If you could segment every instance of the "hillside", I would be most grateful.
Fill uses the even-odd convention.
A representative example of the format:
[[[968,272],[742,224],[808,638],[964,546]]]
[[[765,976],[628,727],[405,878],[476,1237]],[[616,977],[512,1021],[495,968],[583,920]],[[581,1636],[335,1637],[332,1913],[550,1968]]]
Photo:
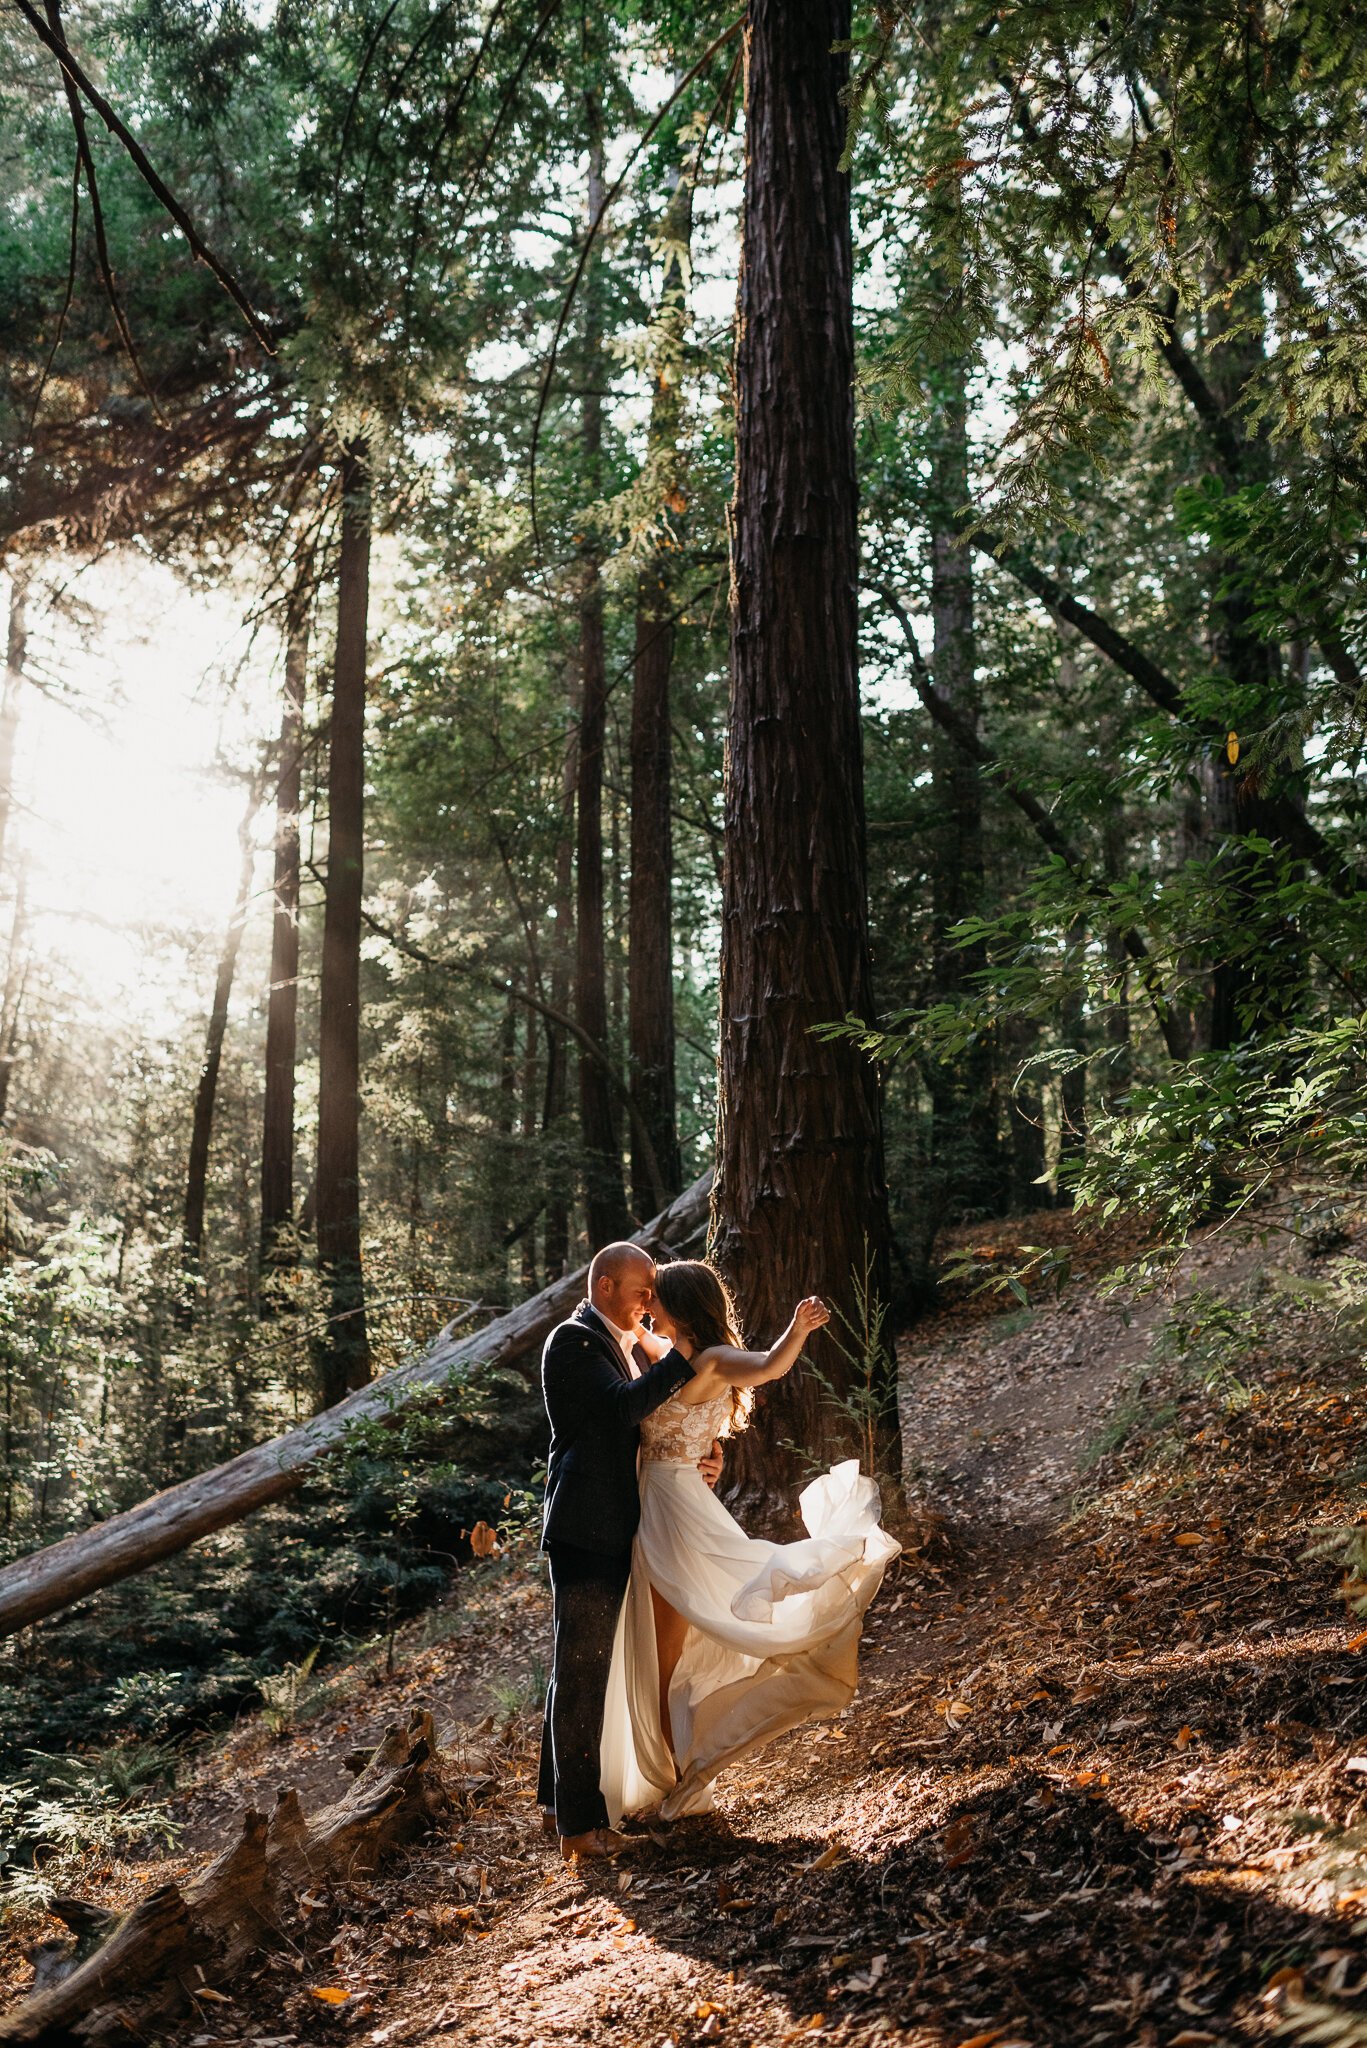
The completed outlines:
[[[534,1691],[546,1657],[546,1602],[532,1557],[497,1559],[462,1576],[450,1604],[404,1630],[392,1680],[362,1661],[331,1679],[280,1733],[253,1718],[182,1776],[176,1856],[64,1868],[62,1885],[123,1904],[222,1844],[235,1810],[295,1784],[308,1802],[336,1792],[343,1758],[417,1703],[432,1706],[457,1762],[458,1817],[376,1879],[302,1898],[299,1920],[256,1976],[214,1985],[175,2037],[196,2048],[252,2039],[266,2048],[323,2040],[662,2043],[904,2040],[930,2044],[1129,2042],[1183,2048],[1254,2039],[1367,1989],[1366,1668],[1336,1557],[1305,1558],[1316,1531],[1358,1517],[1367,1429],[1354,1307],[1367,1229],[1352,1218],[1320,1250],[1207,1238],[1169,1293],[1121,1308],[1082,1276],[1049,1305],[994,1314],[992,1298],[966,1295],[903,1342],[903,1418],[914,1537],[872,1613],[858,1702],[838,1724],[801,1731],[723,1779],[716,1816],[643,1836],[623,1868],[567,1872],[536,1826]],[[1071,1229],[1056,1217],[971,1233],[987,1251],[1039,1227]],[[12,1925],[6,1983],[23,1989],[18,1945],[36,1932],[31,1914]]]

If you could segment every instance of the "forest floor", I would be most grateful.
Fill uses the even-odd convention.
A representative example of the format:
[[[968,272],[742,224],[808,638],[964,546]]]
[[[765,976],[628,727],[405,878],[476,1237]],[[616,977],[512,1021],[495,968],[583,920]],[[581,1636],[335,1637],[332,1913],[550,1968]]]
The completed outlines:
[[[1340,1314],[1367,1252],[1361,1218],[1316,1252],[1208,1237],[1172,1289],[1121,1310],[1090,1283],[1114,1247],[1080,1244],[1080,1277],[1049,1303],[1000,1313],[1000,1298],[961,1294],[903,1344],[905,1465],[922,1540],[894,1567],[871,1614],[858,1701],[840,1721],[799,1731],[722,1778],[716,1815],[641,1836],[621,1866],[567,1870],[537,1826],[535,1680],[546,1659],[547,1604],[533,1560],[508,1559],[465,1575],[452,1610],[401,1632],[393,1677],[366,1660],[329,1682],[320,1707],[274,1735],[258,1718],[204,1753],[179,1795],[176,1854],[106,1869],[99,1893],[114,1904],[188,1868],[226,1838],[233,1813],[294,1783],[309,1805],[342,1789],[342,1758],[418,1702],[432,1705],[457,1757],[461,1817],[377,1878],[304,1901],[299,1924],[253,1979],[211,1988],[174,2038],[192,2048],[229,2044],[486,2042],[497,2048],[584,2043],[781,2048],[807,2040],[976,2048],[1110,2042],[1192,2048],[1304,2029],[1326,2008],[1367,2032],[1367,1633],[1346,1608],[1336,1561],[1305,1558],[1317,1530],[1357,1520],[1367,1466],[1367,1399],[1358,1326]],[[1073,1233],[1071,1218],[1050,1216],[968,1232],[986,1266],[1023,1240]]]

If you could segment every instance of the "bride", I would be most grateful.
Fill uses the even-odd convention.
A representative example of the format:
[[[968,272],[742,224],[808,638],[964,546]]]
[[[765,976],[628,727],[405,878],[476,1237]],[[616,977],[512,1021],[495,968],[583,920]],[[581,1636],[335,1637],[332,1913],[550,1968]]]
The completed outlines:
[[[674,1344],[693,1364],[694,1377],[641,1425],[641,1518],[633,1553],[631,1580],[614,1650],[602,1747],[602,1788],[613,1825],[633,1808],[658,1806],[667,1819],[709,1810],[713,1781],[721,1769],[807,1719],[837,1715],[854,1697],[862,1616],[899,1544],[880,1527],[877,1485],[851,1459],[810,1482],[799,1498],[807,1538],[781,1544],[747,1537],[696,1468],[714,1440],[746,1426],[757,1387],[780,1378],[794,1367],[809,1334],[829,1321],[829,1310],[815,1296],[800,1302],[784,1335],[767,1353],[743,1349],[730,1297],[715,1270],[701,1261],[678,1261],[658,1268],[646,1349],[660,1357]]]

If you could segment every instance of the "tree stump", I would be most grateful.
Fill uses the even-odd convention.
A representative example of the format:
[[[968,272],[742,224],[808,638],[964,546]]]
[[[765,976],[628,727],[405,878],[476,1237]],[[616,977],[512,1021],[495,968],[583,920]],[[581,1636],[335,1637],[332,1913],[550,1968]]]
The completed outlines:
[[[270,1816],[249,1807],[234,1840],[197,1875],[159,1888],[125,1914],[115,1914],[77,1898],[53,1898],[52,1909],[74,1932],[64,1953],[51,1943],[42,1945],[39,1989],[0,2023],[0,2043],[43,2044],[43,2048],[144,2037],[187,2007],[192,1996],[239,1972],[245,1960],[275,1944],[285,1923],[295,1916],[297,1894],[305,1886],[342,1881],[374,1871],[402,1845],[434,1829],[452,1808],[430,1711],[415,1709],[406,1725],[392,1725],[340,1799],[308,1818],[294,1789],[282,1787]]]

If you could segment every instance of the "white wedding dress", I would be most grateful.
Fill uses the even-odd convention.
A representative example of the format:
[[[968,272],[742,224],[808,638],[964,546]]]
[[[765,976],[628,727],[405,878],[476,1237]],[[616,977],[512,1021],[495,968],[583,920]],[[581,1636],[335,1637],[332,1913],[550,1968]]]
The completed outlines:
[[[805,1720],[838,1714],[854,1698],[862,1617],[899,1545],[880,1525],[878,1487],[852,1460],[835,1466],[803,1489],[799,1503],[808,1538],[783,1544],[748,1537],[696,1469],[715,1437],[728,1433],[730,1394],[691,1406],[673,1397],[641,1425],[641,1514],[629,1588],[615,1642],[602,1745],[602,1788],[613,1825],[629,1810],[658,1807],[667,1819],[710,1809],[713,1780],[721,1769]],[[661,1728],[651,1585],[690,1623],[669,1691],[675,1765]]]

